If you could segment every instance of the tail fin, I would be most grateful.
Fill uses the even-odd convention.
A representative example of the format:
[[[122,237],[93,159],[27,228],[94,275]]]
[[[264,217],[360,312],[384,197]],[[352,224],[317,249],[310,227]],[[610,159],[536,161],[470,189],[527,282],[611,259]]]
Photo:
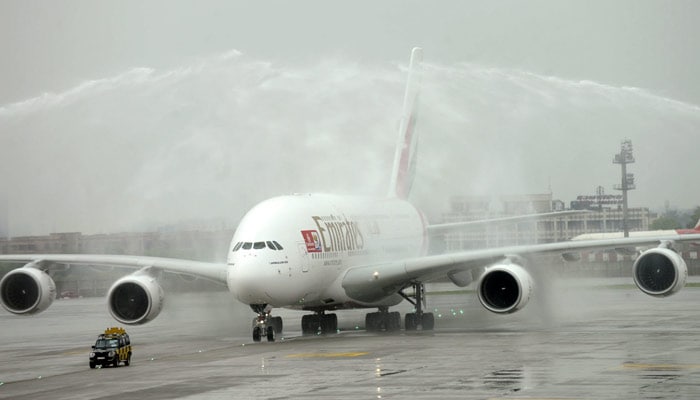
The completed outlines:
[[[700,218],[693,229],[694,230],[700,230]]]
[[[421,48],[416,47],[412,49],[408,76],[399,131],[399,133],[389,191],[389,196],[405,199],[409,195],[415,174],[417,138],[415,130],[417,102],[420,85],[420,66],[423,57]]]

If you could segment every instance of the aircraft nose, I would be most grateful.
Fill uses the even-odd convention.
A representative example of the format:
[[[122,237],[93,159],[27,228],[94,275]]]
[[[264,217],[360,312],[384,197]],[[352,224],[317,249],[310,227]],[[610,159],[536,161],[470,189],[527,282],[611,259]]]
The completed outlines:
[[[248,304],[265,304],[270,303],[272,299],[269,294],[270,280],[274,278],[264,264],[251,257],[249,258],[245,257],[229,267],[227,285],[229,289],[239,301]]]

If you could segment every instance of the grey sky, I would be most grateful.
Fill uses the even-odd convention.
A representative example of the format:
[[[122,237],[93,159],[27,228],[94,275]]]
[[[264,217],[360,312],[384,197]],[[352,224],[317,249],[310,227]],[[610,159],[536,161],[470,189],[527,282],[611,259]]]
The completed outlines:
[[[521,68],[539,73],[574,79],[588,79],[623,86],[646,87],[663,95],[700,103],[700,85],[692,84],[700,65],[700,54],[697,50],[699,4],[695,1],[588,1],[572,2],[555,0],[483,2],[455,1],[266,1],[262,2],[222,1],[187,2],[179,1],[22,1],[0,2],[0,49],[5,56],[0,61],[3,103],[20,100],[43,92],[65,89],[86,79],[108,76],[136,66],[162,67],[178,65],[195,57],[234,48],[255,57],[271,60],[306,59],[334,53],[348,55],[360,61],[403,59],[407,48],[417,45],[425,47],[431,59],[445,63],[463,61]]]
[[[10,227],[13,234],[74,230],[93,232],[137,228],[178,218],[186,219],[224,217],[234,221],[251,205],[269,196],[296,191],[326,190],[365,194],[383,193],[392,156],[407,60],[411,46],[424,46],[427,69],[419,123],[421,146],[415,200],[425,207],[443,210],[446,194],[544,192],[551,184],[555,197],[568,201],[575,194],[592,192],[598,184],[610,189],[619,173],[610,162],[623,137],[633,139],[638,162],[630,168],[637,176],[639,189],[631,194],[633,205],[661,206],[666,199],[679,208],[700,204],[700,190],[693,182],[700,163],[695,154],[700,145],[700,95],[699,72],[700,3],[689,1],[512,2],[324,1],[210,2],[136,1],[108,2],[81,1],[61,2],[5,1],[0,6],[0,122],[0,170],[11,212]]]

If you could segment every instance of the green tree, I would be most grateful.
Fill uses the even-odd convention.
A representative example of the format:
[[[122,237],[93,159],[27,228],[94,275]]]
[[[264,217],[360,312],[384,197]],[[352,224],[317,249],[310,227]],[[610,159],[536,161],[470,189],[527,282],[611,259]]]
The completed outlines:
[[[663,215],[653,221],[650,225],[650,229],[655,230],[662,230],[677,229],[681,227],[681,225],[676,217],[668,215]]]
[[[700,206],[697,206],[694,210],[693,214],[691,215],[690,220],[687,225],[687,228],[690,229],[694,228],[700,219]]]

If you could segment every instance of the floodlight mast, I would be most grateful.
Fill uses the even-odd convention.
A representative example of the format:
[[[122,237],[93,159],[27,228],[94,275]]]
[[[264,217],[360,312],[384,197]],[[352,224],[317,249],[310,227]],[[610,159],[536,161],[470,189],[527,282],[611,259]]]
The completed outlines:
[[[627,191],[637,188],[634,182],[634,174],[630,173],[627,173],[626,165],[636,162],[632,153],[632,143],[630,139],[626,139],[621,142],[621,152],[614,155],[613,164],[621,164],[621,184],[617,185],[614,185],[613,189],[622,191],[623,199],[623,227],[624,237],[629,237],[628,216],[628,200]]]

